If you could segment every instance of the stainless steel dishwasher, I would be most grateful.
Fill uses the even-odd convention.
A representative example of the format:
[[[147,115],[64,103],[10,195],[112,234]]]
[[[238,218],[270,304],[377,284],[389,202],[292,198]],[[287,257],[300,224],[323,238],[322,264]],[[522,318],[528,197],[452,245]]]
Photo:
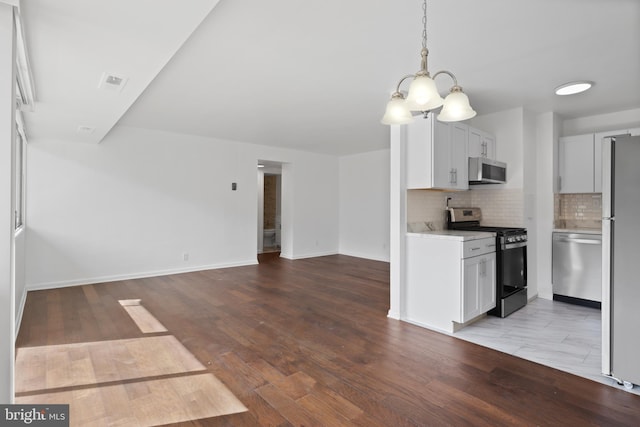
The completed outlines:
[[[571,233],[565,232],[554,232],[552,248],[552,272],[553,298],[556,300],[595,307],[600,308],[602,297],[602,237],[598,234]]]

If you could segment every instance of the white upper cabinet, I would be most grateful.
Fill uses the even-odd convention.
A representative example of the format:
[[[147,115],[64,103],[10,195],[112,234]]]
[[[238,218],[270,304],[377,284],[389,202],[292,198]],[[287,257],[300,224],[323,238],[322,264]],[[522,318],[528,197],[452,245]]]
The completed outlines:
[[[559,144],[558,189],[560,193],[589,193],[594,192],[594,134],[589,134],[559,138]]]
[[[407,145],[406,149],[407,161],[407,189],[429,189],[464,190],[468,189],[468,166],[467,155],[468,127],[460,123],[446,123],[435,120],[435,114],[431,113],[427,119],[419,118],[407,125]]]
[[[591,134],[563,137],[559,139],[559,168],[558,189],[560,193],[598,193],[602,191],[602,143],[605,138],[616,136],[632,134],[640,129],[615,130]]]
[[[495,160],[495,137],[486,132],[470,127],[469,126],[468,147],[468,157],[482,157]]]
[[[453,122],[449,126],[451,134],[450,155],[452,166],[454,170],[454,181],[456,189],[468,189],[468,133],[469,129],[466,124]]]

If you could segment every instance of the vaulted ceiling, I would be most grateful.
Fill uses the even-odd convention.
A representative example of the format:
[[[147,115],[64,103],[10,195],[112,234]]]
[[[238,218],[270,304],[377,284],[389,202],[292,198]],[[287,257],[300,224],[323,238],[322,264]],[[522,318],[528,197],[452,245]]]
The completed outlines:
[[[328,0],[309,3],[297,0],[194,0],[179,2],[172,0],[23,0],[21,10],[36,89],[35,111],[24,114],[29,138],[33,141],[47,138],[98,144],[116,123],[126,125],[339,155],[388,148],[388,128],[379,123],[387,100],[401,76],[418,71],[422,29],[420,0]],[[580,117],[640,107],[640,3],[636,0],[429,0],[428,5],[429,71],[452,70],[479,115],[521,106],[535,112],[554,111],[565,117]],[[596,85],[587,93],[566,97],[555,96],[552,89],[565,82],[583,79],[594,81]],[[128,78],[122,91],[107,91],[97,88],[104,71]],[[451,84],[446,75],[436,80],[442,94],[446,93]]]

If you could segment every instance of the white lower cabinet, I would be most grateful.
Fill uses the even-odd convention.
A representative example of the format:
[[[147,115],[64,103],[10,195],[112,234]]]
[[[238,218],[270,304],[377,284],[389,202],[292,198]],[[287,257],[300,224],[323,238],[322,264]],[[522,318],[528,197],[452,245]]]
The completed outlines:
[[[406,253],[407,264],[405,286],[403,294],[404,306],[403,320],[428,328],[450,332],[459,329],[460,325],[494,308],[496,303],[495,237],[487,237],[490,233],[479,233],[479,238],[469,239],[469,236],[441,235],[434,233],[408,233]]]
[[[496,270],[495,266],[496,259],[495,252],[484,255],[463,259],[463,268],[462,305],[461,322],[466,322],[492,309],[496,306]]]

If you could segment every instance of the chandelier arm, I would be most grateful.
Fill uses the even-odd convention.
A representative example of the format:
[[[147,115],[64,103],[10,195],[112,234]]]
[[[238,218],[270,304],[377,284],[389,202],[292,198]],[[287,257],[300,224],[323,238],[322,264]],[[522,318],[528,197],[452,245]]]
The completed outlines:
[[[436,77],[441,74],[446,74],[450,76],[454,82],[454,86],[458,86],[457,78],[456,78],[454,74],[448,71],[444,70],[436,72],[433,76],[434,81]]]
[[[396,89],[396,93],[400,93],[400,87],[401,85],[406,79],[415,77],[415,75],[413,74],[408,74],[401,78],[397,85]]]

